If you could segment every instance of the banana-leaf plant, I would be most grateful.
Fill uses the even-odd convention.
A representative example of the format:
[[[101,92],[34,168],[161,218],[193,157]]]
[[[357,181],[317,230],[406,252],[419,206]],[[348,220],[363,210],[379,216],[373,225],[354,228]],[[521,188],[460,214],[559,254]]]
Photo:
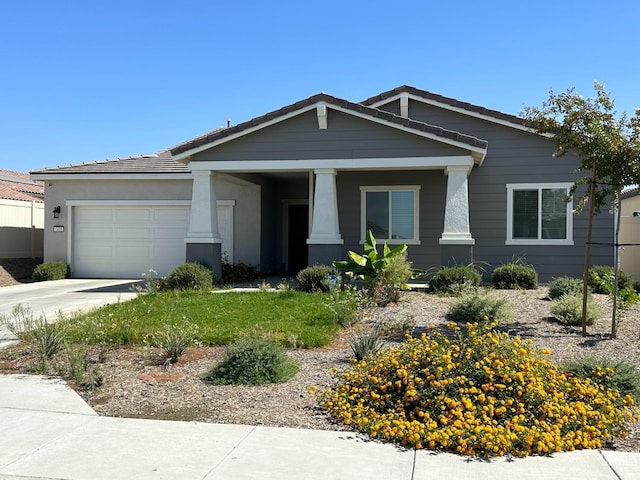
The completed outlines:
[[[375,238],[370,230],[367,233],[364,244],[364,251],[362,255],[353,251],[348,252],[349,261],[334,261],[333,266],[342,271],[349,279],[360,279],[372,284],[381,278],[384,274],[387,267],[399,256],[404,256],[407,250],[407,244],[402,244],[392,249],[388,246],[387,242],[384,243],[382,254],[378,253],[377,243]],[[417,278],[425,273],[420,270],[409,268],[409,278]],[[398,287],[406,288],[405,282],[408,278]]]

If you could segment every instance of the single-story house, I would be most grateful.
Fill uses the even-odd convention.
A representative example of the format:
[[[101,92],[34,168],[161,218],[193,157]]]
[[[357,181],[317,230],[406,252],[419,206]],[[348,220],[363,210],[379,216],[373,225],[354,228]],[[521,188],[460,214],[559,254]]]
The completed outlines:
[[[0,169],[0,258],[42,258],[43,254],[44,222],[44,187],[42,183],[30,179],[29,174],[10,170]]]
[[[163,276],[184,260],[204,262],[219,273],[221,261],[258,265],[264,272],[293,273],[309,265],[346,258],[348,250],[360,251],[368,228],[376,238],[391,245],[406,243],[415,267],[425,269],[454,263],[463,264],[475,261],[489,273],[496,266],[519,258],[535,266],[543,282],[560,275],[582,276],[587,215],[573,216],[571,202],[565,202],[568,189],[580,175],[575,171],[580,162],[575,156],[553,157],[554,145],[550,137],[532,132],[521,118],[404,85],[357,103],[321,93],[240,124],[217,129],[157,154],[41,169],[31,172],[34,179],[45,181],[46,207],[45,260],[65,260],[76,277],[137,277],[151,267]],[[606,212],[595,218],[592,242],[611,242],[614,218]],[[592,264],[612,264],[613,248],[593,248]]]
[[[620,259],[620,268],[627,273],[636,281],[640,281],[640,187],[636,185],[624,190],[621,199],[621,212],[619,238],[619,242],[622,246],[619,251]]]

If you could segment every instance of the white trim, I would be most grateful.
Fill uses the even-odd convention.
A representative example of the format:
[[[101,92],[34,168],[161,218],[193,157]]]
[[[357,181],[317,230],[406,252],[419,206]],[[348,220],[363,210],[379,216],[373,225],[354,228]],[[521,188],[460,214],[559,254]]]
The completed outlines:
[[[477,112],[472,111],[450,105],[446,103],[440,102],[417,95],[404,92],[369,105],[374,109],[402,98],[402,96],[406,96],[411,99],[440,108],[487,121],[519,130],[540,135],[549,138],[553,138],[553,134],[547,133],[537,133],[535,129],[513,122]]]
[[[541,228],[540,216],[542,215],[542,207],[541,209],[542,196],[538,194],[538,238],[524,239],[515,239],[512,237],[513,227],[513,194],[514,190],[538,190],[539,193],[544,189],[566,189],[567,193],[573,184],[568,182],[563,182],[559,183],[524,183],[506,184],[507,194],[507,215],[506,236],[505,245],[550,245],[561,246],[574,245],[573,234],[573,201],[568,202],[566,208],[566,239],[542,239],[540,230]]]
[[[420,194],[421,185],[385,185],[383,186],[360,186],[361,195],[360,214],[360,244],[364,243],[367,229],[366,220],[366,193],[371,192],[384,192],[389,193],[395,191],[410,191],[414,193],[414,220],[413,224],[414,230],[413,238],[407,239],[381,238],[376,240],[390,244],[420,245],[421,243],[419,236],[419,222]],[[389,228],[391,228],[391,217],[392,213],[390,209],[389,214]]]
[[[478,162],[481,163],[487,153],[487,149],[473,146],[466,143],[439,136],[429,132],[426,132],[380,118],[376,118],[364,113],[357,112],[350,109],[341,107],[337,105],[329,104],[325,101],[320,101],[286,114],[264,122],[231,135],[225,137],[180,153],[173,156],[174,160],[183,162],[193,155],[265,128],[292,118],[312,110],[317,110],[320,105],[340,112],[376,123],[435,141],[453,146],[475,153],[478,157]]]
[[[258,160],[238,161],[201,161],[191,162],[192,167],[197,165],[198,170],[211,170],[219,172],[267,172],[286,171],[291,172],[323,169],[350,170],[385,170],[389,169],[400,170],[434,170],[457,166],[466,166],[470,168],[475,164],[472,155],[460,156],[408,157],[388,158],[356,158],[334,159],[283,160],[267,161]]]
[[[191,200],[92,200],[76,200],[70,199],[65,202],[66,205],[71,207],[82,206],[129,206],[133,207],[156,206],[191,206]]]
[[[31,174],[31,179],[47,181],[60,180],[176,180],[193,179],[192,173],[175,174],[155,173],[148,173],[140,174],[132,172],[133,173],[121,173],[117,174],[111,173],[79,173],[75,174],[71,173],[39,173]]]
[[[327,106],[325,103],[321,103],[319,104],[318,104],[316,109],[317,113],[319,129],[324,130],[328,129],[327,128],[327,123],[328,111]]]

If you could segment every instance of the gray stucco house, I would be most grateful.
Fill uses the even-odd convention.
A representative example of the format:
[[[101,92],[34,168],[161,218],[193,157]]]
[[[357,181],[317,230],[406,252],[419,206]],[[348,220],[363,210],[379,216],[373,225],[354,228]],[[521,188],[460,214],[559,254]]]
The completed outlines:
[[[390,244],[407,243],[414,266],[424,269],[454,263],[483,262],[486,271],[519,257],[534,265],[543,282],[560,275],[582,275],[587,215],[574,216],[565,194],[578,177],[576,157],[553,158],[554,145],[549,137],[532,132],[520,118],[404,85],[357,103],[321,93],[240,124],[216,130],[157,154],[42,169],[31,172],[33,178],[45,182],[46,212],[61,208],[57,218],[46,214],[44,259],[68,261],[75,277],[138,277],[152,267],[162,276],[184,260],[201,261],[219,273],[221,260],[258,265],[265,272],[295,272],[308,265],[346,258],[347,250],[359,251],[367,229]],[[594,220],[593,242],[611,242],[614,216],[603,213]],[[592,264],[612,264],[612,248],[594,248]]]

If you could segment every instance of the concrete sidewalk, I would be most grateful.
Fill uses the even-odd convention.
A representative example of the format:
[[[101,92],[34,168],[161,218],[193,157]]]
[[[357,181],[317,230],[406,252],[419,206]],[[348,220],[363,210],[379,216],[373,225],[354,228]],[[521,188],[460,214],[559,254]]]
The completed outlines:
[[[640,454],[592,450],[510,460],[503,458],[484,461],[448,454],[398,449],[392,445],[373,442],[352,433],[295,429],[99,417],[78,395],[61,381],[38,376],[0,375],[0,479],[72,479],[76,480],[125,479],[263,479],[375,479],[414,480],[431,478],[466,479],[559,479],[630,480],[639,478]]]

